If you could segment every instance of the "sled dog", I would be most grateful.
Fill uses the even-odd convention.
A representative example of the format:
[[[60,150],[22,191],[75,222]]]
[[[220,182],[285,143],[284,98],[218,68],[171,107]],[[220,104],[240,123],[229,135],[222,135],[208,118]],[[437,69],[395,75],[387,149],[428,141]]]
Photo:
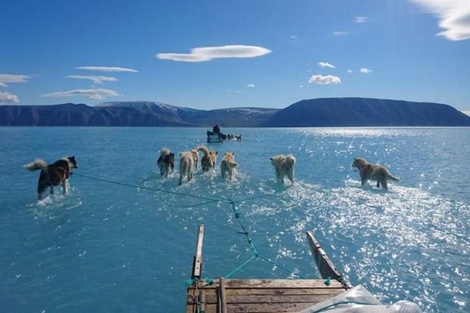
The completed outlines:
[[[56,161],[52,164],[47,164],[43,159],[38,159],[24,166],[27,169],[31,171],[41,170],[38,181],[37,191],[38,195],[38,201],[43,199],[42,193],[49,187],[51,196],[54,193],[53,188],[55,186],[62,185],[63,189],[63,193],[66,194],[67,190],[67,182],[69,178],[72,173],[72,169],[78,168],[78,166],[74,156],[68,156]]]
[[[351,166],[352,167],[356,167],[359,171],[360,176],[361,180],[361,185],[365,184],[367,180],[377,180],[377,188],[381,186],[386,189],[388,189],[387,180],[395,181],[399,181],[398,177],[393,176],[386,167],[378,164],[373,164],[369,163],[366,159],[362,158],[355,158]]]
[[[157,161],[157,164],[160,170],[161,175],[167,178],[170,173],[174,171],[174,153],[170,152],[170,150],[166,148],[162,148],[160,155]]]
[[[218,152],[214,150],[215,151],[209,151],[208,147],[203,146],[199,146],[196,151],[200,151],[204,154],[201,159],[201,166],[203,171],[206,172],[210,170],[211,169],[215,168]]]
[[[226,152],[221,162],[220,167],[222,178],[225,178],[225,174],[228,174],[229,179],[232,179],[234,170],[238,165],[235,161],[234,156],[234,152]]]
[[[286,175],[293,185],[294,181],[294,168],[296,161],[294,155],[290,154],[288,155],[277,155],[270,158],[271,163],[275,169],[276,180],[280,183],[284,183],[284,178]]]
[[[181,185],[183,181],[183,178],[186,177],[188,182],[192,179],[194,167],[194,155],[192,151],[187,151],[179,154],[180,159],[179,166],[180,177],[179,180],[179,185]]]

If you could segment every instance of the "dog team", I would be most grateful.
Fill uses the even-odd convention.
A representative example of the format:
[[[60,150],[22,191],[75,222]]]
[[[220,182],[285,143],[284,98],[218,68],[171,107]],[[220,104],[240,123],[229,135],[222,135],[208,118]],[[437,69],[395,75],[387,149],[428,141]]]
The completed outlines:
[[[197,170],[198,156],[199,151],[203,153],[201,160],[201,166],[204,173],[215,168],[218,151],[210,151],[206,146],[200,146],[195,149],[180,153],[180,172],[179,185],[181,185],[185,177],[189,182],[192,178],[193,172]],[[355,158],[351,166],[358,169],[361,180],[361,186],[365,184],[368,180],[373,180],[377,181],[377,188],[381,187],[388,190],[387,181],[400,181],[397,177],[393,176],[386,167],[382,165],[369,163],[365,158]],[[277,155],[270,158],[271,163],[275,170],[276,181],[283,184],[286,177],[294,185],[294,168],[296,163],[296,159],[292,153],[287,155]],[[168,173],[174,169],[174,153],[171,153],[167,148],[163,148],[157,162],[159,168],[162,176],[168,177]],[[227,178],[232,179],[234,172],[238,165],[235,161],[234,152],[226,152],[220,164],[220,170],[222,178],[229,177]]]
[[[202,171],[206,172],[215,168],[218,154],[215,150],[211,151],[206,146],[200,146],[195,149],[183,152],[179,154],[179,185],[182,185],[184,179],[191,181],[194,171],[196,171],[199,157],[198,152],[202,152],[201,165]],[[284,177],[287,177],[293,185],[294,181],[294,168],[296,160],[292,154],[288,155],[278,155],[270,158],[271,162],[275,169],[277,183],[284,183]],[[174,154],[168,148],[162,148],[157,162],[161,175],[165,177],[174,170]],[[226,152],[223,157],[220,163],[220,171],[222,178],[228,177],[230,180],[233,178],[235,170],[238,166],[238,164],[235,160],[235,152]]]
[[[66,194],[68,181],[73,169],[77,169],[78,165],[74,156],[67,156],[51,164],[47,164],[44,160],[38,159],[24,166],[26,169],[31,171],[40,170],[37,189],[38,196],[38,200],[42,200],[44,191],[49,188],[51,196],[54,192],[54,186],[62,185],[63,193]],[[184,179],[189,182],[191,180],[199,162],[199,152],[203,153],[201,160],[201,166],[203,173],[215,169],[218,153],[216,150],[211,151],[206,146],[200,146],[195,149],[183,152],[179,154],[179,185],[182,185]],[[362,186],[369,180],[373,180],[377,181],[377,188],[381,187],[388,190],[388,181],[400,181],[383,165],[369,163],[365,158],[354,158],[351,167],[356,168],[359,172]],[[294,168],[296,163],[296,159],[292,153],[287,155],[277,155],[270,158],[270,161],[275,170],[275,177],[277,182],[283,184],[286,177],[294,185]],[[166,178],[174,171],[175,154],[166,148],[162,148],[157,163],[161,175]],[[220,170],[222,178],[228,176],[229,180],[233,178],[235,170],[239,165],[235,160],[235,152],[226,152],[220,164]]]
[[[184,179],[191,181],[193,174],[197,169],[199,158],[199,152],[203,153],[200,161],[202,170],[204,172],[215,169],[218,153],[217,151],[210,151],[206,146],[200,146],[195,149],[179,153],[179,185],[182,185]],[[174,153],[172,153],[166,148],[162,148],[157,162],[161,175],[165,177],[174,170]],[[239,166],[235,161],[234,152],[226,152],[220,164],[221,175],[224,179],[227,174],[230,180],[232,179],[235,168]]]

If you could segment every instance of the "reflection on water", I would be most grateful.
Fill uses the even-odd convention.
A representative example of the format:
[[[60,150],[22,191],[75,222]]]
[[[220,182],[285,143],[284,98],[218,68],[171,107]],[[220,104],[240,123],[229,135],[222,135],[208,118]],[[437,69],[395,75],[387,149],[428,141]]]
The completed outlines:
[[[470,209],[469,183],[460,174],[470,171],[469,129],[398,128],[332,129],[226,129],[230,133],[242,133],[244,140],[209,146],[219,152],[234,151],[239,166],[233,180],[222,179],[218,169],[205,173],[197,171],[192,181],[178,187],[178,169],[166,180],[157,172],[156,161],[161,147],[166,146],[177,153],[204,144],[205,129],[65,129],[57,140],[30,146],[25,144],[40,135],[52,136],[51,129],[33,129],[21,128],[7,136],[9,151],[0,151],[0,166],[5,177],[0,193],[1,208],[0,231],[2,235],[0,305],[6,312],[59,311],[153,311],[165,306],[171,313],[183,310],[185,295],[184,281],[189,278],[198,224],[205,224],[204,255],[204,276],[214,278],[227,275],[256,253],[273,262],[257,258],[234,274],[233,278],[292,278],[297,274],[310,278],[318,277],[305,238],[305,231],[313,231],[331,258],[353,284],[362,284],[387,305],[402,299],[416,302],[427,312],[467,310],[470,299],[469,225]],[[71,178],[69,194],[58,194],[36,203],[36,173],[17,170],[36,157],[53,160],[75,151],[80,167]],[[390,183],[390,190],[377,189],[373,183],[360,186],[359,173],[351,168],[353,157],[366,157],[370,162],[386,165],[401,181]],[[294,153],[297,159],[295,184],[277,185],[269,157],[281,153]],[[244,231],[249,233],[250,245]]]

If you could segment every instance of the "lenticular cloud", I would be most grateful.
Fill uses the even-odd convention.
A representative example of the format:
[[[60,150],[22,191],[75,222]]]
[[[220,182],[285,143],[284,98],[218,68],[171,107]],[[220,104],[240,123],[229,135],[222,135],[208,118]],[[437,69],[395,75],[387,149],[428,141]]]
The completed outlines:
[[[158,53],[155,57],[159,59],[186,62],[203,62],[208,61],[219,58],[250,58],[262,56],[267,54],[271,52],[270,50],[265,48],[256,46],[234,45],[224,45],[226,46],[212,47],[203,47],[195,48],[191,49],[191,53],[187,54],[171,53]]]
[[[73,90],[60,92],[55,92],[47,94],[42,95],[42,97],[57,97],[80,96],[85,96],[91,99],[97,100],[101,100],[107,97],[114,96],[118,96],[118,95],[115,91],[107,89],[77,89]]]
[[[439,19],[439,26],[445,30],[437,34],[447,38],[447,39],[456,41],[470,39],[470,1],[468,0],[410,0],[420,5],[430,12],[437,15]]]

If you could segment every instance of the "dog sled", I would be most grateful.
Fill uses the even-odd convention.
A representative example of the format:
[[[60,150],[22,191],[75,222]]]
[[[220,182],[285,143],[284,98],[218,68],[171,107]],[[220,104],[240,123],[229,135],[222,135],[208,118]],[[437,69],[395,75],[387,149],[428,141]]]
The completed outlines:
[[[367,289],[360,285],[354,287],[346,281],[340,272],[333,264],[311,232],[306,233],[311,252],[322,279],[230,279],[222,277],[218,279],[203,279],[202,274],[203,261],[202,256],[202,251],[204,232],[204,225],[200,225],[198,232],[190,282],[187,286],[186,313],[203,312],[207,313],[240,312],[291,312],[304,313],[325,312],[340,313],[345,312],[368,313],[372,312],[381,313],[397,312],[420,313],[421,309],[414,303],[400,300],[389,308],[379,302]]]
[[[225,134],[218,132],[207,131],[206,136],[207,134],[207,143],[219,143],[224,141],[231,140],[241,141],[242,139],[242,135],[226,134]]]
[[[219,132],[217,133],[215,133],[211,131],[207,131],[207,143],[219,143],[224,141],[225,140],[226,140],[226,135],[223,134]],[[224,138],[225,136],[225,139]]]

